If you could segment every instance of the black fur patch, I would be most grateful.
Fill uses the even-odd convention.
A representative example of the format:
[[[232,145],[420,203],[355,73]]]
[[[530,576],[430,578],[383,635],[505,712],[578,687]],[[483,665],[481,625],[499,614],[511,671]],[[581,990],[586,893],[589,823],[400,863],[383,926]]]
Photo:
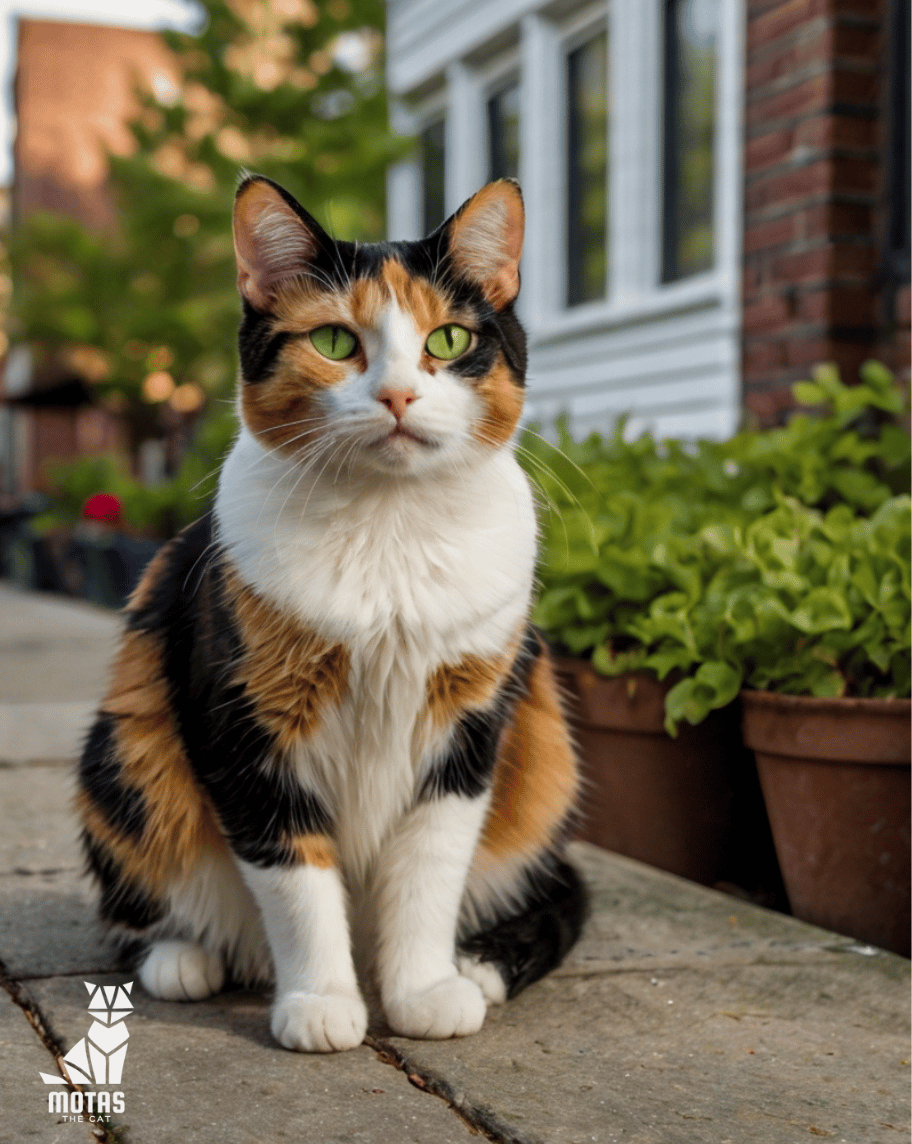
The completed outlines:
[[[98,881],[101,892],[99,912],[102,919],[108,923],[122,925],[136,931],[142,931],[164,918],[165,910],[161,902],[126,878],[120,865],[107,849],[95,841],[87,832],[83,832],[82,841],[89,871]]]
[[[123,782],[121,766],[118,758],[115,734],[116,720],[114,716],[101,712],[91,730],[79,764],[78,777],[80,785],[109,824],[120,833],[137,842],[144,832],[147,816],[146,802],[141,792]]]
[[[588,893],[574,866],[550,854],[546,866],[529,874],[527,889],[522,907],[512,913],[505,913],[489,926],[458,942],[461,951],[494,964],[505,980],[508,997],[512,997],[559,965],[578,938],[588,913]]]
[[[305,790],[281,763],[274,736],[257,721],[255,707],[232,677],[232,669],[242,655],[242,645],[233,614],[224,598],[221,551],[213,537],[211,517],[206,517],[183,532],[173,546],[170,560],[143,607],[130,618],[132,627],[160,633],[164,642],[164,666],[179,729],[190,764],[211,799],[230,844],[239,857],[256,865],[291,865],[297,860],[287,840],[297,835],[328,832],[331,817],[316,796]]]
[[[467,712],[456,726],[449,752],[433,769],[425,781],[419,795],[420,801],[453,793],[475,799],[487,788],[494,770],[501,738],[517,702],[527,691],[532,666],[542,653],[542,643],[531,625],[527,630],[508,677],[501,686],[491,706],[487,710]]]

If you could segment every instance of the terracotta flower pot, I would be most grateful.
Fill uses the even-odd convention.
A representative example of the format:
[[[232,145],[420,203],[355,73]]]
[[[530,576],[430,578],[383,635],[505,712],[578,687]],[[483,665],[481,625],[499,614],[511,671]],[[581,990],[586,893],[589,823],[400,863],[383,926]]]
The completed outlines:
[[[779,861],[793,913],[799,918],[908,956],[910,945],[910,700],[819,699],[755,691],[742,692],[744,741],[754,751]]]
[[[775,898],[780,881],[752,762],[740,743],[739,716],[735,708],[714,712],[699,726],[682,725],[674,740],[664,731],[664,699],[669,686],[637,672],[611,679],[598,676],[585,660],[561,659],[558,666],[581,759],[585,785],[577,837],[709,886],[725,880],[754,891],[761,886],[764,899]]]

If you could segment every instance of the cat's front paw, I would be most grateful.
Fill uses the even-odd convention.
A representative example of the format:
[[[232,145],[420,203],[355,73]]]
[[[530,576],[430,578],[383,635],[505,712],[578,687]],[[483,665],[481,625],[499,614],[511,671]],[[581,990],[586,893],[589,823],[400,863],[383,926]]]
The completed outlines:
[[[486,1002],[481,990],[475,982],[458,975],[443,980],[423,991],[411,993],[386,1001],[385,1008],[388,1021],[394,1031],[408,1037],[424,1039],[442,1039],[473,1034],[483,1026],[486,1010]]]
[[[361,997],[341,994],[320,994],[300,992],[290,992],[277,997],[273,1005],[271,1020],[272,1034],[283,1047],[301,1052],[330,1052],[351,1049],[362,1043],[367,1028],[367,1012]]]
[[[167,1000],[194,1001],[205,999],[220,991],[224,982],[224,964],[221,956],[189,941],[167,940],[154,943],[143,962],[139,975],[143,987],[154,997]]]

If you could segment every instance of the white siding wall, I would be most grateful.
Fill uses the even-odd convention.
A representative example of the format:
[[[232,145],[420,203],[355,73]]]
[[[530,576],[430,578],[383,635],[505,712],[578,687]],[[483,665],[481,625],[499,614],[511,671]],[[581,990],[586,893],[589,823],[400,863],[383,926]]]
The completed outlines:
[[[727,436],[740,418],[740,141],[743,94],[741,0],[723,0],[717,83],[715,269],[668,285],[660,284],[661,232],[661,0],[607,0],[543,5],[537,0],[388,0],[388,73],[399,129],[417,131],[431,114],[447,113],[447,210],[453,210],[485,181],[485,100],[497,78],[517,74],[521,82],[521,178],[528,218],[520,312],[530,336],[528,418],[549,423],[559,411],[569,410],[574,432],[605,431],[617,415],[630,414],[632,431],[647,427],[662,436]],[[564,307],[565,157],[564,71],[567,47],[607,22],[609,29],[609,289],[605,301]],[[397,166],[390,174],[390,237],[415,238],[420,228],[420,175],[413,163]]]

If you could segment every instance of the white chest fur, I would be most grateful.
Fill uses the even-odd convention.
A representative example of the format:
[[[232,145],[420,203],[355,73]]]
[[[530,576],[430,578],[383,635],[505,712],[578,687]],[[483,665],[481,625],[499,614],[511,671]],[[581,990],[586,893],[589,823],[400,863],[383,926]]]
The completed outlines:
[[[224,468],[216,506],[219,534],[243,578],[263,597],[296,616],[303,626],[347,647],[351,666],[347,697],[340,707],[325,714],[318,736],[301,747],[299,769],[335,810],[344,865],[363,875],[392,825],[412,799],[431,747],[422,718],[429,675],[443,663],[457,663],[464,655],[497,656],[511,640],[528,611],[535,559],[535,517],[527,481],[509,450],[480,451],[477,467],[420,478],[390,477],[358,482],[301,475],[288,461],[267,452],[244,430]]]

